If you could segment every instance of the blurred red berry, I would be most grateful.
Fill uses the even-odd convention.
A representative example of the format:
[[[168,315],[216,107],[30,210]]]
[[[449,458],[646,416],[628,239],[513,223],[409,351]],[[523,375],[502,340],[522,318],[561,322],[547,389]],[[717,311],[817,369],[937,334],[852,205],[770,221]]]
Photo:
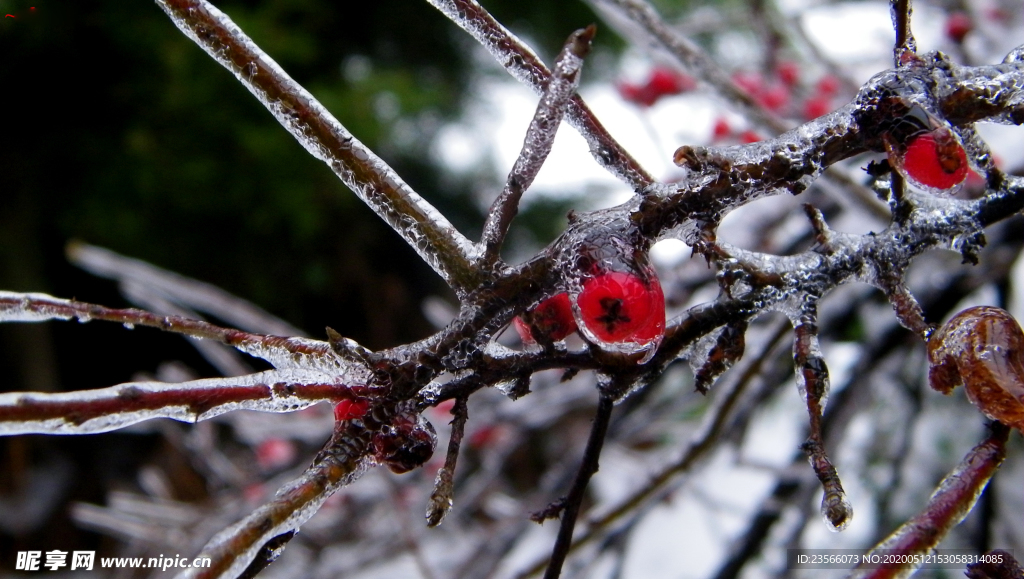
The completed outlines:
[[[642,91],[642,87],[625,82],[617,83],[616,87],[621,97],[628,102],[638,102],[641,96]]]
[[[258,466],[265,471],[275,470],[288,465],[295,459],[297,452],[294,443],[284,439],[273,437],[265,440],[258,445],[256,449],[256,458]]]
[[[756,132],[751,130],[747,130],[739,135],[739,140],[743,143],[748,143],[746,144],[757,142],[762,140],[762,137]]]
[[[743,71],[739,71],[732,74],[732,79],[735,84],[752,96],[760,94],[763,89],[763,79],[759,73]]]
[[[792,87],[798,85],[800,78],[800,67],[795,61],[782,61],[778,63],[776,71],[779,79],[787,86]]]
[[[779,85],[773,85],[760,93],[757,97],[758,102],[765,108],[771,111],[777,112],[785,108],[789,101],[789,91],[785,86]]]
[[[655,68],[651,73],[647,83],[647,88],[660,96],[678,94],[695,88],[696,83],[691,77],[667,68]]]
[[[830,97],[836,95],[842,86],[838,78],[832,75],[825,75],[816,83],[815,92],[820,96],[826,96]]]
[[[973,22],[969,15],[963,12],[958,11],[950,14],[945,23],[945,35],[956,43],[962,43],[967,34],[973,29]]]
[[[913,138],[907,146],[902,161],[903,170],[908,177],[924,186],[945,190],[958,186],[966,179],[969,169],[965,151],[950,131],[942,128],[934,131],[922,133]]]
[[[714,141],[721,140],[726,138],[733,132],[728,122],[724,118],[720,117],[715,120],[712,133]]]
[[[831,104],[830,99],[822,96],[818,96],[807,99],[804,103],[803,114],[805,120],[811,120],[822,116],[831,111]]]
[[[577,300],[582,322],[591,333],[599,340],[612,343],[631,342],[645,344],[659,339],[663,336],[665,327],[665,300],[660,284],[655,277],[646,282],[634,274],[622,272],[608,272],[587,280]]]
[[[528,314],[534,328],[551,341],[559,341],[576,331],[577,327],[572,311],[572,307],[568,294],[563,292],[544,300]],[[514,320],[514,326],[524,343],[529,344],[538,343],[531,331],[530,324],[517,316]]]
[[[365,415],[369,407],[369,401],[365,400],[351,400],[345,399],[336,404],[334,411],[335,421],[341,421],[359,418]]]
[[[642,86],[629,83],[618,83],[617,88],[621,97],[625,100],[644,107],[651,107],[664,96],[674,95],[691,90],[696,87],[696,82],[691,77],[667,68],[655,68],[651,73],[646,83]]]

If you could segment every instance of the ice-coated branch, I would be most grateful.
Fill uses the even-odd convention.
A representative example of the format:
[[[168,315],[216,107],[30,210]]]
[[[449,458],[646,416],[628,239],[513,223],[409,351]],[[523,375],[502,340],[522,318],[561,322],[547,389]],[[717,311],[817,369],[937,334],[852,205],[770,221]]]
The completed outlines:
[[[817,333],[817,299],[808,295],[798,318],[794,320],[794,338],[793,354],[798,386],[809,414],[809,438],[800,446],[807,456],[812,468],[822,485],[824,493],[821,505],[821,512],[824,519],[836,530],[844,530],[852,519],[853,511],[844,491],[836,470],[827,454],[822,429],[822,419],[829,392],[829,377],[828,370],[819,348]]]
[[[19,293],[0,291],[0,322],[35,322],[77,319],[80,323],[95,320],[118,322],[129,328],[145,326],[198,338],[215,340],[267,361],[279,369],[294,368],[316,369],[339,377],[358,370],[339,358],[327,342],[305,338],[293,338],[249,333],[179,316],[163,316],[135,308],[115,309],[78,301],[61,299],[38,293]]]
[[[467,398],[462,396],[456,400],[452,410],[451,432],[444,465],[439,470],[435,478],[434,488],[429,499],[426,514],[427,526],[436,527],[442,522],[452,507],[454,494],[454,475],[468,417]]]
[[[518,205],[525,190],[529,188],[550,152],[559,126],[565,114],[567,104],[577,91],[583,59],[590,52],[590,44],[596,32],[596,27],[592,25],[587,28],[575,31],[569,38],[556,60],[551,78],[544,90],[534,116],[527,130],[522,149],[507,179],[504,189],[492,205],[484,226],[481,243],[484,250],[483,262],[489,266],[498,260],[501,246],[511,223],[518,212]]]
[[[252,565],[266,566],[267,561],[257,559],[265,550],[265,546],[279,537],[286,539],[316,512],[325,500],[339,488],[349,484],[363,474],[374,462],[369,453],[369,434],[359,421],[339,422],[331,440],[301,477],[279,490],[273,500],[257,509],[247,517],[213,537],[197,557],[211,558],[211,566],[207,568],[192,568],[178,575],[178,579],[231,579],[239,576]],[[283,548],[283,540],[275,543],[277,549]]]
[[[340,179],[410,244],[425,261],[455,289],[472,288],[478,283],[478,272],[471,264],[473,245],[432,206],[415,192],[380,158],[357,139],[307,91],[297,83],[222,12],[204,0],[156,0],[178,28],[236,77],[256,97],[311,155],[325,162]]]
[[[202,379],[182,383],[132,382],[101,389],[57,393],[13,392],[0,394],[0,435],[37,434],[90,434],[110,431],[153,418],[169,418],[186,422],[198,422],[235,410],[252,410],[268,412],[291,412],[322,402],[353,398],[370,393],[364,385],[344,384],[335,376],[312,370],[274,370],[238,377]]]
[[[502,66],[514,77],[534,90],[537,94],[541,94],[551,78],[551,73],[535,53],[503,26],[475,0],[428,0],[431,4],[483,45]],[[581,98],[576,95],[571,98],[566,117],[569,122],[587,141],[591,153],[601,166],[626,183],[635,191],[639,192],[654,183],[653,177],[612,137]]]
[[[898,553],[902,555],[925,555],[933,551],[950,530],[962,521],[972,509],[988,483],[1004,459],[1010,428],[996,421],[991,426],[990,435],[969,452],[954,471],[942,480],[924,508],[920,513],[902,525],[887,538],[872,549],[867,555],[881,553]],[[909,576],[916,568],[911,565],[884,565],[878,568],[868,569],[858,567],[849,575],[848,579],[896,579]]]
[[[66,246],[66,254],[70,262],[94,275],[118,281],[123,287],[127,284],[133,284],[158,293],[174,303],[208,314],[246,331],[283,336],[305,336],[301,330],[248,301],[233,295],[215,286],[155,266],[140,260],[124,256],[110,250],[81,242],[73,241]]]
[[[890,0],[890,10],[896,36],[894,48],[894,65],[898,67],[906,63],[908,58],[913,57],[917,51],[916,41],[911,31],[912,0]]]

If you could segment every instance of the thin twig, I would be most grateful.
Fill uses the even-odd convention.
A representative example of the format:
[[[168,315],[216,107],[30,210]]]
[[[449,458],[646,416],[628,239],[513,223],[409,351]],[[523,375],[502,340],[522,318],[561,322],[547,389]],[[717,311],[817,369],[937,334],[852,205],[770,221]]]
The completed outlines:
[[[712,60],[699,46],[667,25],[652,6],[642,0],[590,0],[590,4],[599,9],[611,10],[623,16],[636,25],[679,61],[687,71],[712,89],[738,110],[758,128],[773,134],[784,132],[789,128],[787,124],[761,107],[751,95],[739,88],[717,63]]]
[[[505,188],[492,205],[483,229],[481,244],[484,250],[483,262],[485,266],[491,266],[499,259],[500,249],[512,221],[518,212],[518,205],[525,190],[529,188],[551,150],[559,126],[564,116],[569,101],[578,88],[583,60],[590,50],[590,45],[597,28],[592,25],[585,29],[577,30],[569,37],[555,62],[554,71],[542,94],[534,116],[528,128],[521,151],[507,178]]]
[[[365,387],[349,387],[330,375],[307,371],[275,370],[238,377],[202,379],[180,383],[146,382],[132,382],[102,389],[55,393],[17,392],[0,394],[0,435],[37,433],[56,434],[90,434],[110,431],[153,418],[169,418],[186,422],[200,422],[231,411],[244,409],[267,412],[289,412],[308,407],[319,402],[358,398],[371,392]]]
[[[912,0],[890,0],[890,8],[893,24],[896,34],[894,49],[894,66],[899,67],[906,63],[908,58],[915,56],[917,51],[916,41],[912,33],[910,24],[912,12]]]
[[[545,579],[558,579],[562,566],[571,547],[574,527],[585,492],[591,478],[598,470],[600,457],[614,405],[614,397],[610,394],[602,391],[583,459],[570,491],[565,499],[559,531],[553,549],[551,558],[544,576]]]
[[[427,0],[436,8],[480,42],[511,75],[540,94],[550,81],[551,73],[534,52],[497,21],[476,0]],[[654,183],[654,179],[607,131],[580,97],[576,95],[571,98],[566,120],[588,141],[591,153],[601,166],[626,183],[635,191],[640,192]]]
[[[468,417],[467,397],[461,397],[456,399],[455,403],[452,409],[451,433],[444,465],[438,472],[435,479],[434,489],[428,501],[426,516],[428,527],[435,527],[441,524],[453,505],[454,487],[454,475]]]
[[[885,540],[874,547],[863,560],[870,560],[872,554],[893,553],[910,556],[927,554],[933,550],[952,528],[961,522],[971,510],[987,484],[1005,458],[1005,447],[1011,428],[995,421],[991,426],[990,435],[970,451],[955,470],[945,477],[920,513],[902,525]],[[849,579],[894,579],[908,576],[917,568],[911,564],[886,565],[875,568],[867,568],[859,566],[849,575]]]
[[[127,327],[144,326],[198,338],[214,340],[266,360],[279,368],[295,367],[300,360],[305,368],[318,368],[334,372],[342,370],[338,357],[327,342],[305,338],[295,338],[257,334],[218,326],[207,322],[176,316],[164,316],[133,308],[115,309],[89,303],[62,299],[39,293],[17,293],[0,291],[0,322],[40,322],[48,320],[76,320],[83,323],[93,320],[100,320],[121,323]]]

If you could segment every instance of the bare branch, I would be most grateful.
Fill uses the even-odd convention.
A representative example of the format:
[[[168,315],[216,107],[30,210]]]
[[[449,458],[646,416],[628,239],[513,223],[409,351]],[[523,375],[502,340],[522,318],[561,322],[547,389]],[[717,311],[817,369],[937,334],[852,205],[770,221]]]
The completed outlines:
[[[453,417],[451,434],[444,465],[438,472],[435,479],[434,489],[429,499],[426,515],[428,527],[436,527],[443,521],[453,505],[454,489],[454,474],[468,416],[467,401],[466,397],[461,397],[456,400],[452,410]]]
[[[204,0],[156,0],[178,28],[236,77],[314,157],[327,163],[338,177],[416,250],[423,259],[454,288],[463,289],[477,286],[479,272],[471,266],[472,243],[458,232],[437,210],[415,192],[381,159],[352,135],[307,91],[292,79],[238,27],[222,12]]]
[[[598,470],[599,459],[614,406],[615,397],[610,393],[602,392],[582,461],[569,493],[564,500],[559,531],[553,549],[551,558],[544,576],[545,579],[556,579],[560,576],[563,563],[572,545],[572,537],[575,524],[589,481]]]
[[[475,0],[427,0],[436,8],[480,42],[511,75],[533,89],[536,93],[541,94],[550,80],[552,74],[534,52],[497,21]],[[566,119],[576,128],[588,143],[592,154],[599,164],[638,192],[642,191],[654,182],[653,177],[624,149],[611,136],[579,96],[575,95],[571,99]]]

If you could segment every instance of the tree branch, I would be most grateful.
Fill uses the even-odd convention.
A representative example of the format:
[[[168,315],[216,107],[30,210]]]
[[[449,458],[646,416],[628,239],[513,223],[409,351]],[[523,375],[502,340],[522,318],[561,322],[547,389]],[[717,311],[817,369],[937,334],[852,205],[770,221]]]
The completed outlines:
[[[592,25],[572,33],[556,60],[553,73],[542,94],[534,116],[528,128],[522,149],[507,179],[505,188],[492,205],[483,229],[481,244],[484,250],[484,265],[491,266],[498,260],[501,246],[512,220],[518,212],[518,205],[524,191],[529,188],[551,150],[557,130],[564,116],[568,101],[575,95],[579,82],[583,59],[590,52],[590,45],[597,28]]]
[[[339,178],[403,238],[443,278],[458,291],[474,287],[479,283],[479,272],[472,265],[473,244],[463,236],[432,206],[415,192],[379,157],[359,141],[308,92],[285,72],[222,12],[204,0],[156,0],[178,28],[235,76],[314,157],[325,162]]]
[[[431,4],[483,45],[502,66],[514,77],[540,95],[552,77],[550,72],[536,54],[496,20],[475,0],[428,0]],[[607,131],[580,97],[576,95],[571,98],[566,118],[588,143],[591,153],[601,166],[626,183],[635,191],[641,192],[654,182],[653,178]]]

